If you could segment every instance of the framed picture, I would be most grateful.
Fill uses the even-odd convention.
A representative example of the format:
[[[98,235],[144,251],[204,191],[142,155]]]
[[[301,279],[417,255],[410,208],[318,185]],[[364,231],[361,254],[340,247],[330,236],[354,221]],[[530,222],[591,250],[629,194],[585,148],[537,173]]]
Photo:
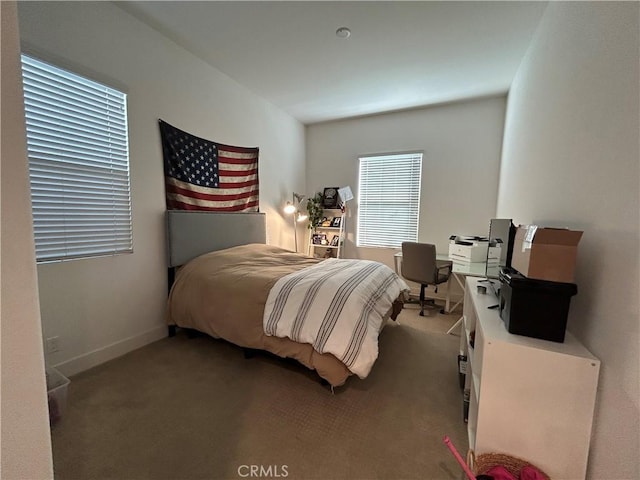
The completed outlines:
[[[330,227],[332,223],[333,218],[328,218],[324,217],[320,225],[322,227]]]
[[[331,227],[338,228],[341,226],[341,217],[334,217],[331,222]]]
[[[339,246],[339,243],[340,239],[339,235],[334,235],[331,241],[331,246]]]
[[[322,242],[323,236],[326,240],[326,235],[322,234],[313,234],[312,237],[312,244],[317,245],[322,245]]]
[[[323,194],[323,207],[326,209],[334,209],[338,208],[339,197],[338,194],[338,187],[325,187]]]

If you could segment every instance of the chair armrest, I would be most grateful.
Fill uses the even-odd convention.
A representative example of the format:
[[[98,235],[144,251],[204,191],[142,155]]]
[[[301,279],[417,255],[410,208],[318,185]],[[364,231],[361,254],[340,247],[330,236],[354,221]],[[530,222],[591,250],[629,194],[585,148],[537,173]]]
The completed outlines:
[[[451,274],[452,270],[452,266],[453,262],[451,261],[443,261],[437,260],[436,263],[436,268],[440,274],[440,271],[445,269],[448,270],[445,275],[449,276]]]

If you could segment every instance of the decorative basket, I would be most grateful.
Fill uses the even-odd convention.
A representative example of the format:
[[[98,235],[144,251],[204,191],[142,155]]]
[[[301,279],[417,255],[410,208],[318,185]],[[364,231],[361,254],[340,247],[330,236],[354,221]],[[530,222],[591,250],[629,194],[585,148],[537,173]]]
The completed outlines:
[[[505,454],[499,453],[487,453],[476,456],[472,449],[468,451],[467,458],[467,462],[472,471],[477,475],[486,474],[493,467],[498,466],[502,466],[513,475],[519,479],[520,472],[523,467],[528,466],[535,467],[546,480],[550,480],[550,477],[538,467],[523,459]]]

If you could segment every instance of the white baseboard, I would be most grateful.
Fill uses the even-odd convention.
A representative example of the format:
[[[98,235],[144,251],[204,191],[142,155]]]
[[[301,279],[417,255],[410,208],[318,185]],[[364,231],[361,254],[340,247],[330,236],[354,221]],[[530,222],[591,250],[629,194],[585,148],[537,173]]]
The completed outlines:
[[[62,362],[53,366],[64,375],[68,377],[76,374],[111,360],[163,338],[167,337],[167,327],[164,325],[138,335],[133,336]]]

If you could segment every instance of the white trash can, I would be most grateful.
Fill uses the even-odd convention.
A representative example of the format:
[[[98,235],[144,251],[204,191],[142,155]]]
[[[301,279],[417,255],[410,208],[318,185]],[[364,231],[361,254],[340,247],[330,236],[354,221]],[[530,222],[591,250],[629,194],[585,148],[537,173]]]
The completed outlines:
[[[57,369],[51,367],[46,369],[46,377],[48,404],[50,421],[50,425],[53,426],[59,422],[63,414],[66,407],[68,386],[71,381],[63,375]]]

